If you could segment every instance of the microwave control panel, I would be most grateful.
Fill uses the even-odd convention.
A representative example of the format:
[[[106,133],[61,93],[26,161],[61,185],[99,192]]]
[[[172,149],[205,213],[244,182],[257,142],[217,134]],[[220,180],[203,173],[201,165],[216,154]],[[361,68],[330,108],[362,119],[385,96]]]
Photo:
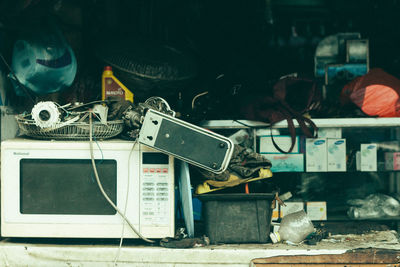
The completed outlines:
[[[170,172],[169,164],[162,159],[164,155],[168,160],[168,156],[164,154],[151,152],[147,153],[146,152],[142,154],[148,154],[153,157],[153,161],[143,161],[141,168],[141,186],[140,203],[141,201],[140,210],[140,221],[141,225],[162,225],[166,226],[170,224],[170,219],[172,215],[171,202],[173,198],[170,194],[171,188],[173,185],[173,178]]]

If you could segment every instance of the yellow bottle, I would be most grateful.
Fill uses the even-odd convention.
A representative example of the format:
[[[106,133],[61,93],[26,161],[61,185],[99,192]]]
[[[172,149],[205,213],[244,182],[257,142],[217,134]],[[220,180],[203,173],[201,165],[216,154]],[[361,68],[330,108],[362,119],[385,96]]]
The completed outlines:
[[[102,100],[104,100],[111,96],[116,97],[114,96],[120,97],[133,103],[133,97],[134,97],[133,93],[114,76],[113,73],[111,66],[106,66],[104,69],[102,76]]]

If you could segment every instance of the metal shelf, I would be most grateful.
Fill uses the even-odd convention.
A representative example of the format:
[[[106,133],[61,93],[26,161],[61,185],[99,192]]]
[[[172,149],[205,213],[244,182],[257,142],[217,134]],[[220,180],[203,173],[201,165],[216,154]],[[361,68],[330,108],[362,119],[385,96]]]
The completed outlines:
[[[369,127],[400,127],[400,117],[396,117],[394,118],[330,118],[312,119],[315,124],[320,128],[333,128],[337,127],[344,128]],[[235,129],[258,128],[264,128],[269,127],[269,124],[264,122],[247,120],[208,120],[200,123],[200,126],[205,128],[212,129]],[[282,121],[273,125],[273,128],[287,128],[287,121]],[[298,128],[298,123],[294,120],[294,125]]]

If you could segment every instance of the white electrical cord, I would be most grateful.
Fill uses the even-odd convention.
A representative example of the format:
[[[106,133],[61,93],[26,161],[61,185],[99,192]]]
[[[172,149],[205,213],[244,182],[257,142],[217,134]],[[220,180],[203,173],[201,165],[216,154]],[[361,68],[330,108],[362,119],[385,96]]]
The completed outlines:
[[[124,219],[122,229],[118,251],[115,257],[114,262],[114,266],[117,266],[117,262],[119,258],[124,236],[125,225],[125,221]],[[124,210],[124,217],[126,217],[126,212],[128,203],[129,193],[130,183],[130,179],[128,178],[127,183],[127,189],[125,205]],[[137,143],[138,143],[137,138],[133,144],[132,148],[128,157],[128,176],[129,178],[130,176],[130,165],[129,163],[133,152]]]
[[[192,100],[192,104],[191,107],[192,105],[192,110],[194,109],[195,103],[195,102],[197,99],[198,98],[209,93],[210,92],[206,91],[201,93],[200,93],[193,98]]]
[[[124,220],[124,224],[126,221],[128,224],[135,233],[137,235],[142,239],[147,242],[151,243],[155,243],[155,241],[146,238],[139,233],[134,226],[128,219],[125,215],[112,201],[104,190],[100,181],[95,162],[94,157],[93,147],[92,132],[92,112],[90,112],[89,119],[90,128],[89,126],[90,148],[90,152],[93,169],[98,186],[101,192],[109,204],[121,215]]]

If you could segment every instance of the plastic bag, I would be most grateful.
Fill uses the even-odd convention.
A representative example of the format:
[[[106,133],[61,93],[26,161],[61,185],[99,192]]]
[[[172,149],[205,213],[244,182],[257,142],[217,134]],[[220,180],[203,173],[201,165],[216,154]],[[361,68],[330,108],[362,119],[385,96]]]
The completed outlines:
[[[274,240],[278,241],[282,240],[297,244],[301,242],[309,235],[314,232],[314,227],[304,210],[300,210],[302,211],[295,212],[287,215],[283,217],[279,227],[278,234],[279,238]],[[272,234],[271,238],[274,242],[273,236]]]
[[[352,103],[359,107],[364,113],[370,116],[387,117],[400,117],[400,80],[381,69],[377,68],[375,69],[371,69],[366,75],[358,77],[343,87],[341,94],[341,103],[345,106]]]
[[[347,201],[351,206],[347,213],[349,217],[355,219],[378,218],[390,216],[400,216],[400,203],[394,198],[387,195],[381,194],[372,194],[364,199],[354,199]]]

